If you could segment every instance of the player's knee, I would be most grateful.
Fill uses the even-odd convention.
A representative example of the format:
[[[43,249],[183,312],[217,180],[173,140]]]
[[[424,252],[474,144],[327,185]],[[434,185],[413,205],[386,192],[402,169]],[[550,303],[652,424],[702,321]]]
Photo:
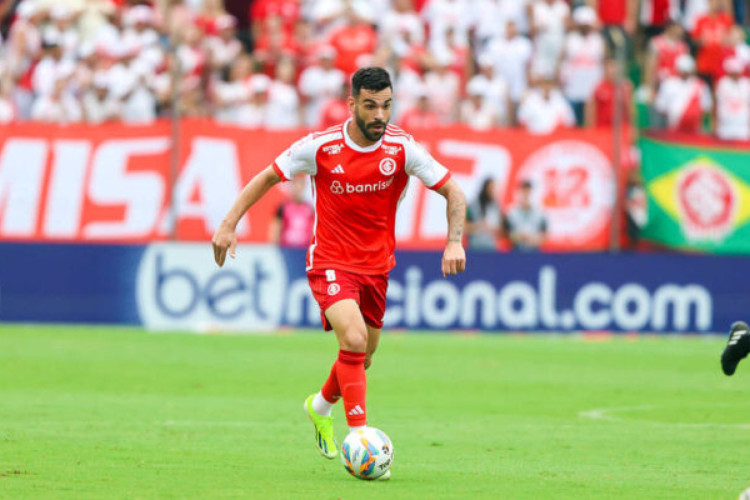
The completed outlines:
[[[361,329],[354,327],[346,330],[342,336],[342,347],[348,350],[356,352],[365,352],[367,347],[367,334],[366,330]]]

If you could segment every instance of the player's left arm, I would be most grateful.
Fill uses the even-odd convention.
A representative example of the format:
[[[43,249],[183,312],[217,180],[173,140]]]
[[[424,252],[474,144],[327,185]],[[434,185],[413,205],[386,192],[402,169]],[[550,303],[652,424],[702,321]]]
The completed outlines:
[[[441,266],[443,276],[454,275],[465,270],[466,262],[466,258],[465,251],[462,244],[467,208],[465,195],[454,179],[450,179],[436,191],[446,199],[447,205],[446,211],[448,226],[448,235],[445,249],[443,254]]]

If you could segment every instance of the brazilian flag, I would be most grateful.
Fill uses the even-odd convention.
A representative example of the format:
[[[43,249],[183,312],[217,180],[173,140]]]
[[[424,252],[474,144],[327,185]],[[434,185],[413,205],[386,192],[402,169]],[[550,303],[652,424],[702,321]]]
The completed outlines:
[[[711,253],[750,253],[750,147],[732,146],[719,143],[695,145],[677,141],[669,141],[645,136],[640,141],[642,160],[642,173],[648,197],[648,221],[641,233],[644,238],[680,249]]]

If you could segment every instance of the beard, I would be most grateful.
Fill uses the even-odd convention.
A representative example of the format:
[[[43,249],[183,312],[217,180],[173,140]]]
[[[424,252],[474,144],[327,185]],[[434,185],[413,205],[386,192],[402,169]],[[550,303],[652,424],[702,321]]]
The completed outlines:
[[[378,121],[374,121],[368,124],[362,119],[358,113],[355,113],[355,121],[357,125],[362,133],[369,141],[376,142],[384,135],[387,124],[387,122]],[[382,126],[383,130],[379,132],[372,129],[372,127],[379,125]]]

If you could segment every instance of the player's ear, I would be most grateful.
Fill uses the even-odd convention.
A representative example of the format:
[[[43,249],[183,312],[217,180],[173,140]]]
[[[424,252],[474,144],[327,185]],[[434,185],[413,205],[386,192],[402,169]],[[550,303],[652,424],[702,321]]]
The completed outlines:
[[[356,102],[356,98],[350,95],[347,98],[347,102],[349,109],[352,114],[354,114]]]

